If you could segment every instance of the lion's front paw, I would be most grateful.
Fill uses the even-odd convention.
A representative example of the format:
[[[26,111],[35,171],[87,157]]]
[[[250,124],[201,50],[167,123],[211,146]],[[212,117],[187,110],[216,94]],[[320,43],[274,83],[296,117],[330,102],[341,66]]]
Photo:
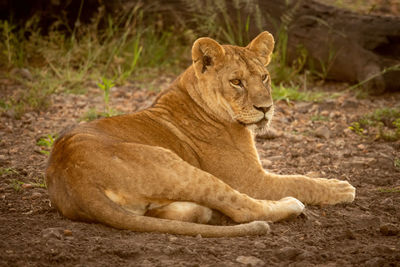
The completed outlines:
[[[305,207],[303,203],[297,199],[293,197],[286,197],[279,200],[280,201],[275,201],[270,204],[269,203],[268,212],[268,219],[272,221],[278,221],[295,217],[301,214],[303,211]]]
[[[328,182],[329,193],[327,194],[328,198],[327,200],[326,198],[326,203],[321,203],[324,204],[332,204],[345,203],[349,203],[354,202],[356,189],[351,184],[346,181],[343,181],[335,179],[329,179]]]

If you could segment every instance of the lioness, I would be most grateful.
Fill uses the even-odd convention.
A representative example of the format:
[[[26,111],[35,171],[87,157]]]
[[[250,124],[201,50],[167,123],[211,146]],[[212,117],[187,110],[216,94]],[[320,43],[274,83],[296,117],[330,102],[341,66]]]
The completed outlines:
[[[246,47],[222,45],[209,38],[201,38],[195,41],[192,48],[193,64],[166,90],[161,93],[151,107],[137,113],[102,119],[81,125],[64,134],[56,141],[49,160],[46,177],[51,203],[66,217],[75,220],[98,222],[117,228],[138,231],[155,231],[177,234],[211,236],[233,236],[263,234],[269,231],[268,221],[277,221],[301,214],[304,208],[303,202],[309,204],[331,204],[354,201],[355,188],[347,182],[334,179],[315,179],[299,175],[277,175],[266,172],[261,165],[254,143],[254,133],[263,131],[270,123],[274,110],[271,95],[271,78],[266,68],[269,62],[275,41],[270,33],[262,32]],[[219,212],[242,224],[234,225],[208,225]]]

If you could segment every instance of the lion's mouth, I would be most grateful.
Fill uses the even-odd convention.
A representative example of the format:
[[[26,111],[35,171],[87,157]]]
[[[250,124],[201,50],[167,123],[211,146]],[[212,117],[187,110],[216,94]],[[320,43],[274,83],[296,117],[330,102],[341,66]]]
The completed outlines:
[[[269,119],[264,117],[265,118],[260,119],[259,121],[250,123],[246,123],[241,121],[237,121],[244,126],[250,126],[254,125],[258,128],[264,128],[268,125]]]
[[[268,119],[264,117],[265,118],[263,118],[257,122],[255,123],[254,123],[257,127],[258,128],[264,128],[266,125],[267,127],[267,125],[269,121]]]

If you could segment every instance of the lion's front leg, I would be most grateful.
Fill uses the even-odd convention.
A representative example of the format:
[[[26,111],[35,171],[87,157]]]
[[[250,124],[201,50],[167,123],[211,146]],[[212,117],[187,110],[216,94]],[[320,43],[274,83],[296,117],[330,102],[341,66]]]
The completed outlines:
[[[313,178],[300,175],[281,175],[266,173],[264,173],[264,177],[260,180],[261,184],[259,184],[255,197],[265,199],[280,199],[284,197],[290,196],[294,197],[307,204],[328,204],[349,203],[353,201],[355,197],[355,188],[349,182],[335,179]]]

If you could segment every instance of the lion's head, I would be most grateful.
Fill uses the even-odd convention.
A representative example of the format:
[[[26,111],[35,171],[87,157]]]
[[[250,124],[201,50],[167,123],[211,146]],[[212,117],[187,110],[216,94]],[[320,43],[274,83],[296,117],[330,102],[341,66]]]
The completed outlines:
[[[244,125],[253,130],[261,131],[267,127],[272,119],[273,111],[273,103],[271,95],[271,81],[269,73],[266,68],[269,62],[274,45],[274,40],[272,35],[268,32],[264,32],[259,35],[245,47],[240,47],[228,45],[220,45],[215,40],[208,38],[200,38],[196,40],[192,48],[192,53],[193,65],[197,82],[199,94],[206,105],[218,116],[225,120],[236,121]]]

